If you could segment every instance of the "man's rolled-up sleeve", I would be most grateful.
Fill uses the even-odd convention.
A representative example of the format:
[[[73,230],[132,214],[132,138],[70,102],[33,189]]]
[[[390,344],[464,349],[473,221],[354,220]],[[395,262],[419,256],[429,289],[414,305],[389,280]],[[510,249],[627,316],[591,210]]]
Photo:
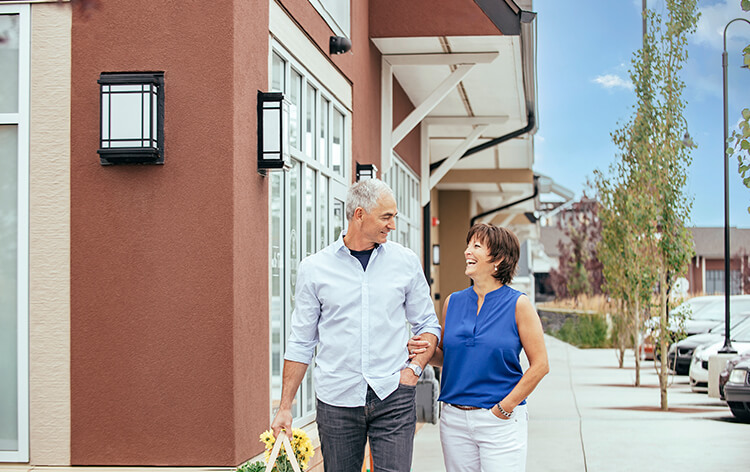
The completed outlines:
[[[312,274],[312,267],[303,260],[299,267],[297,275],[297,283],[295,293],[295,308],[292,315],[290,336],[287,342],[284,358],[286,360],[307,364],[311,363],[318,340],[318,324],[320,316],[320,303],[316,294]]]
[[[414,275],[411,283],[406,293],[406,317],[412,327],[412,333],[415,335],[426,333],[434,334],[440,341],[441,337],[441,327],[435,312],[429,286],[423,273],[416,254],[413,258],[414,268]]]

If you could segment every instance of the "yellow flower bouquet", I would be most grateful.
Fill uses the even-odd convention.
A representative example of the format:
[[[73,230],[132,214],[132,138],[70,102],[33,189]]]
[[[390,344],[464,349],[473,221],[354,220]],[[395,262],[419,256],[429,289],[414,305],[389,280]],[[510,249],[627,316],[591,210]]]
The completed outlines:
[[[301,429],[296,428],[292,430],[290,441],[294,454],[296,460],[302,471],[306,470],[310,460],[314,454],[312,443],[308,435]],[[266,471],[266,465],[262,462],[256,462],[252,464],[248,462],[241,465],[236,472],[292,472],[293,468],[289,460],[283,447],[281,447],[278,458],[270,471]],[[260,440],[265,446],[265,460],[268,461],[276,441],[272,431],[267,429],[260,436]]]

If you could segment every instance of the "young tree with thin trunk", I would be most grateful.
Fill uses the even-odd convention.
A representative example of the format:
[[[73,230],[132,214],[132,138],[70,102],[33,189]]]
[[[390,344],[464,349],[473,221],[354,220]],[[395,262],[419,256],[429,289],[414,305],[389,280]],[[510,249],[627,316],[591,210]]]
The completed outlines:
[[[657,53],[654,62],[659,120],[653,125],[651,162],[651,175],[658,214],[654,235],[657,246],[657,256],[654,260],[659,278],[659,289],[658,306],[660,320],[657,340],[661,354],[660,364],[658,368],[662,410],[668,410],[667,388],[669,372],[666,353],[671,339],[669,314],[670,310],[670,290],[677,277],[685,271],[693,253],[692,239],[686,227],[693,201],[685,193],[688,168],[691,162],[690,149],[683,141],[686,125],[682,114],[685,104],[682,98],[684,83],[680,77],[680,72],[687,58],[687,36],[696,29],[698,17],[696,0],[666,0],[667,12],[663,25],[661,17],[651,13],[650,16]]]
[[[669,320],[670,288],[677,276],[685,270],[692,254],[691,238],[685,225],[689,218],[691,201],[685,193],[687,169],[691,161],[688,147],[681,140],[687,128],[683,116],[684,103],[681,96],[684,85],[679,75],[687,56],[687,35],[697,28],[697,0],[665,0],[666,12],[664,18],[648,9],[645,16],[648,33],[644,35],[643,48],[634,55],[631,72],[637,100],[633,118],[613,134],[613,140],[621,150],[618,161],[611,168],[613,180],[599,173],[597,182],[605,211],[601,212],[602,224],[609,227],[603,230],[602,255],[608,287],[616,287],[625,304],[631,310],[636,344],[643,326],[642,312],[653,306],[659,315],[658,329],[653,332],[660,351],[665,354],[670,341]],[[663,354],[658,368],[662,409],[668,409],[666,388],[668,379],[667,356]],[[637,361],[636,383],[639,379],[639,366]]]

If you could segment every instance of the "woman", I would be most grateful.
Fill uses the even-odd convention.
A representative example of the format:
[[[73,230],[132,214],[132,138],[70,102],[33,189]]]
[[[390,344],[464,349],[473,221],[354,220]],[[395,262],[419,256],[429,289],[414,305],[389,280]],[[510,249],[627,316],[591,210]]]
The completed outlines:
[[[540,319],[529,299],[523,294],[508,286],[517,268],[520,249],[518,239],[510,230],[487,224],[477,224],[472,227],[467,235],[466,274],[473,282],[473,286],[451,294],[445,302],[442,317],[444,335],[430,364],[442,367],[440,401],[444,402],[440,425],[441,440],[447,472],[462,471],[524,471],[526,462],[528,419],[525,400],[549,370],[547,355]],[[408,341],[411,356],[422,352],[429,343],[417,336]],[[520,352],[523,347],[529,362],[529,368],[523,373],[520,363]]]

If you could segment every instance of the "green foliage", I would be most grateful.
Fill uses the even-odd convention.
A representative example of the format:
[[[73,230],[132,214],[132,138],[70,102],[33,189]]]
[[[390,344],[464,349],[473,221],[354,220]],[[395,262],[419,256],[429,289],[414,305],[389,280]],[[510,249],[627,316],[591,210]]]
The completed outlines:
[[[565,321],[562,327],[558,330],[550,333],[557,338],[581,348],[603,348],[611,346],[607,334],[607,324],[603,316],[583,314]]]
[[[736,130],[732,130],[731,136],[728,137],[727,158],[729,158],[736,154],[738,165],[738,171],[746,187],[750,188],[750,109],[746,108],[742,110],[741,118]],[[743,62],[744,66],[750,68],[750,44],[743,49]],[[745,11],[750,11],[750,0],[741,0],[741,8]],[[750,212],[750,205],[747,210]]]
[[[610,174],[596,173],[596,181],[601,203],[602,240],[599,249],[608,291],[623,307],[621,313],[630,319],[617,323],[620,331],[629,325],[633,330],[633,339],[639,339],[645,318],[650,318],[650,308],[655,304],[655,314],[659,316],[659,343],[667,343],[670,303],[669,290],[677,275],[683,273],[692,255],[691,239],[685,224],[689,219],[692,201],[686,193],[687,171],[691,163],[690,148],[681,141],[687,127],[683,114],[685,104],[681,96],[685,85],[679,75],[687,58],[687,37],[696,29],[698,17],[696,0],[665,0],[665,10],[662,15],[648,9],[645,15],[647,30],[643,40],[643,48],[635,53],[630,74],[637,100],[632,118],[612,134],[613,140],[620,150],[617,161],[610,167]],[[666,407],[666,367],[661,370],[662,408]],[[636,386],[639,382],[639,361],[636,357]],[[628,338],[620,333],[617,343],[624,344]]]
[[[246,462],[237,468],[237,472],[266,472],[266,467],[264,463],[260,461],[253,462],[255,463]],[[293,472],[293,468],[290,462],[286,456],[280,454],[276,461],[276,465],[273,467],[272,472]]]
[[[591,287],[588,278],[588,274],[585,267],[581,261],[571,261],[571,270],[569,278],[567,282],[567,287],[569,294],[575,298],[584,294],[589,295],[591,291]]]
[[[265,472],[266,468],[264,462],[258,461],[253,463],[247,462],[243,464],[237,468],[237,472]]]

